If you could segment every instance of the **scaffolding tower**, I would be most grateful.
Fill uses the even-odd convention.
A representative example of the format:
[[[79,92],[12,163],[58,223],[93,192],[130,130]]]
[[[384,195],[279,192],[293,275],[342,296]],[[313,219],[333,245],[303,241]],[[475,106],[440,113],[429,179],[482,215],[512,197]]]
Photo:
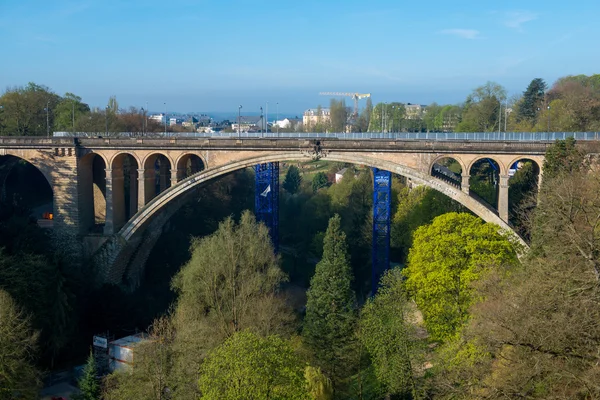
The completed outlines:
[[[392,181],[391,172],[373,168],[373,220],[372,243],[372,296],[376,294],[380,279],[383,274],[389,267],[390,232],[391,228],[391,187]]]
[[[257,220],[264,223],[268,227],[272,242],[275,252],[278,252],[279,242],[279,162],[271,162],[256,165],[254,166],[255,172],[255,212]]]

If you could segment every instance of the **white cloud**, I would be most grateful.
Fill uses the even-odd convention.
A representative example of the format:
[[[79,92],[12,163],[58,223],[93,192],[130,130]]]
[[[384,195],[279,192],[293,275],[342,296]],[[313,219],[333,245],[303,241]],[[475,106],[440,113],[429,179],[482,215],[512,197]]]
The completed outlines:
[[[532,12],[526,11],[514,11],[512,12],[506,12],[504,20],[504,25],[511,29],[515,29],[522,32],[522,25],[528,22],[536,20],[538,18],[538,14]]]
[[[446,29],[439,32],[446,35],[451,35],[466,39],[475,39],[480,38],[480,32],[476,30],[470,29]]]

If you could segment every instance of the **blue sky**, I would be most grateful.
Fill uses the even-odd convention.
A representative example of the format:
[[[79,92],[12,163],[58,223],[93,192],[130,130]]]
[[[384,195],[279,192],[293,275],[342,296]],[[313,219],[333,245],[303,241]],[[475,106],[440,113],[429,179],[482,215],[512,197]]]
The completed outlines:
[[[522,92],[532,78],[541,77],[551,84],[558,77],[570,74],[590,74],[600,72],[600,52],[598,48],[600,4],[597,0],[580,0],[574,3],[553,0],[505,1],[398,1],[370,0],[328,1],[126,0],[0,0],[0,40],[3,56],[0,60],[0,88],[34,82],[47,85],[60,94],[73,91],[91,105],[105,105],[110,95],[116,95],[120,105],[143,107],[148,102],[150,110],[161,111],[165,101],[170,111],[235,111],[240,103],[249,112],[268,102],[272,110],[277,101],[281,112],[298,113],[307,108],[328,103],[329,99],[318,95],[320,91],[371,92],[375,101],[397,101],[427,104],[431,102],[450,103],[460,102],[476,86],[491,80],[504,85],[511,94]]]

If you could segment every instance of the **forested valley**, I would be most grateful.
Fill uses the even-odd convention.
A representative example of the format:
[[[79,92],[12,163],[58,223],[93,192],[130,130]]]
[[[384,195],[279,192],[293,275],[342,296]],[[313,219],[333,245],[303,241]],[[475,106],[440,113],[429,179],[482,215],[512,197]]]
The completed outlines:
[[[51,373],[87,361],[78,381],[82,399],[547,399],[600,399],[600,325],[598,239],[600,176],[595,158],[579,154],[573,140],[557,141],[547,153],[542,184],[538,191],[536,166],[523,161],[511,179],[511,222],[531,247],[527,252],[509,235],[483,221],[444,195],[399,176],[393,176],[392,266],[380,281],[376,296],[371,294],[372,176],[369,167],[321,161],[282,163],[280,199],[280,252],[274,252],[267,228],[253,217],[254,173],[248,168],[206,184],[169,222],[149,257],[142,286],[130,294],[113,285],[92,289],[88,271],[29,217],[29,201],[0,205],[0,399],[38,398],[39,389]],[[92,336],[105,331],[115,338],[143,331],[147,340],[136,346],[133,368],[100,377],[90,350]],[[494,206],[497,181],[492,161],[483,160],[470,171],[472,191]],[[438,164],[460,175],[457,163],[447,158]],[[25,174],[25,162],[14,167]]]

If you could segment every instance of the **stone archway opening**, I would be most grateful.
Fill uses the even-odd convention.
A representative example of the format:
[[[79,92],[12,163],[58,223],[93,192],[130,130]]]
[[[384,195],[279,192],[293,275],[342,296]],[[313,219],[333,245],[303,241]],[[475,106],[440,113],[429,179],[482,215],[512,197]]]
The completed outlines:
[[[170,161],[165,155],[157,153],[149,156],[144,163],[144,204],[147,203],[171,186],[171,173],[172,167]]]
[[[97,233],[101,233],[106,221],[106,162],[102,157],[94,153],[90,153],[81,158],[79,164],[80,218],[80,229],[83,234],[90,232]]]
[[[432,166],[430,172],[432,176],[442,180],[449,184],[458,188],[462,188],[462,183],[463,169],[460,163],[456,159],[449,157],[444,157],[435,161]]]
[[[47,177],[34,165],[28,161],[17,156],[7,155],[0,157],[0,218],[7,218],[14,215],[29,217],[37,221],[38,225],[44,228],[53,228],[54,210],[53,190]]]
[[[138,210],[138,172],[139,166],[137,160],[131,155],[127,153],[121,153],[114,158],[111,167],[110,180],[107,179],[107,186],[111,186],[111,198],[107,199],[107,202],[112,202],[112,227],[105,225],[105,233],[111,234],[119,230]],[[107,204],[107,222],[110,218],[109,213],[109,207]]]
[[[499,200],[498,202],[500,179],[500,166],[498,162],[490,158],[481,158],[472,164],[469,171],[469,185],[470,195],[474,197],[478,200],[490,206],[495,210],[498,210]]]
[[[536,208],[540,177],[540,166],[536,161],[526,158],[514,160],[508,168],[508,183],[509,187],[508,200],[509,220],[519,234],[529,242],[530,237],[530,232],[527,225],[527,221],[531,213]]]
[[[186,154],[180,158],[177,163],[177,182],[189,177],[205,169],[205,165],[202,159],[198,155],[194,154]]]

